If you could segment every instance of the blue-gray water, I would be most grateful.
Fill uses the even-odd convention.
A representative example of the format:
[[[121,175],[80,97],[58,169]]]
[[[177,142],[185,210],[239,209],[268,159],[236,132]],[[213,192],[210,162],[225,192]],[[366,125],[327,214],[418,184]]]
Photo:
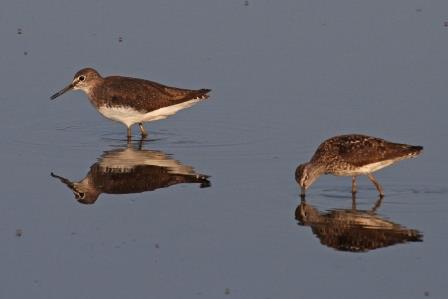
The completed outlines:
[[[1,141],[0,260],[0,298],[263,298],[443,298],[447,297],[448,217],[446,158],[448,121],[446,117],[447,106],[448,1],[401,1],[260,1],[155,1],[124,2],[118,1],[4,1],[0,14]],[[298,163],[308,160],[320,142],[333,135],[358,132],[395,141],[425,146],[423,155],[376,173],[387,194],[375,216],[420,232],[423,240],[356,253],[336,250],[323,244],[308,225],[299,225],[295,212],[300,202],[293,174]],[[166,120],[147,124],[151,139],[142,148],[160,152],[210,177],[211,187],[200,189],[198,184],[180,184],[150,192],[113,195],[102,193],[93,205],[78,204],[70,190],[49,174],[53,172],[75,181],[81,181],[105,152],[126,148],[124,126],[101,118],[81,92],[70,92],[50,103],[49,96],[70,82],[75,71],[90,65],[105,75],[117,74],[144,78],[184,88],[212,88],[211,99]],[[350,178],[324,176],[312,186],[306,202],[323,214],[351,208]],[[357,209],[367,211],[376,203],[377,193],[367,178],[361,178]]]

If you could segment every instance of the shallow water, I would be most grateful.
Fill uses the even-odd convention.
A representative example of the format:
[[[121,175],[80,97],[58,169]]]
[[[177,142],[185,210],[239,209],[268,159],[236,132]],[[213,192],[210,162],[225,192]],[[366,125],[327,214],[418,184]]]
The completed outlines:
[[[0,13],[2,105],[0,135],[2,173],[0,211],[1,298],[349,298],[397,298],[446,297],[448,238],[447,234],[448,190],[446,170],[447,87],[446,82],[447,49],[447,1],[379,1],[361,4],[356,1],[210,1],[177,1],[127,4],[121,1],[6,2]],[[51,176],[51,172],[73,181],[80,181],[109,153],[126,152],[125,127],[99,117],[81,92],[70,92],[50,103],[49,96],[70,82],[75,71],[90,65],[105,75],[118,74],[139,77],[185,88],[212,88],[211,98],[166,120],[145,125],[151,136],[141,147],[134,141],[132,164],[149,165],[147,153],[158,153],[164,162],[193,168],[196,173],[209,176],[210,187],[200,189],[200,183],[179,183],[149,191],[121,194],[101,193],[92,205],[79,204],[70,188]],[[357,132],[426,147],[421,156],[376,173],[387,195],[373,214],[369,212],[377,201],[377,193],[367,178],[360,178],[356,209],[353,213],[349,178],[325,176],[318,180],[310,190],[305,202],[323,217],[343,211],[361,221],[375,221],[418,232],[419,240],[356,252],[337,250],[296,217],[301,203],[293,173],[298,164],[308,160],[320,142],[333,135]],[[111,164],[106,169],[113,174],[123,163]],[[338,226],[329,224],[328,233]]]

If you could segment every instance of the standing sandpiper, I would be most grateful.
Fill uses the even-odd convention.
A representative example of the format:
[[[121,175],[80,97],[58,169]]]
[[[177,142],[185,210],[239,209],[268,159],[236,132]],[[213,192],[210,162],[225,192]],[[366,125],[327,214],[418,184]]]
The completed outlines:
[[[146,138],[147,134],[143,126],[143,122],[148,122],[163,119],[176,113],[180,110],[190,107],[200,101],[208,98],[209,89],[191,90],[166,86],[158,83],[146,80],[134,78],[118,76],[111,76],[103,78],[97,71],[92,68],[84,68],[76,73],[72,82],[68,86],[51,96],[51,101],[70,90],[75,90],[79,89],[85,92],[93,106],[106,118],[123,123],[127,128],[127,133],[128,141],[131,137],[131,125],[138,123],[140,128],[142,138]]]
[[[163,152],[134,148],[132,145],[126,148],[110,150],[103,153],[91,167],[85,178],[77,182],[68,179],[51,172],[51,176],[58,179],[72,190],[76,199],[81,203],[86,204],[94,204],[101,194],[122,194],[139,193],[168,187],[179,184],[190,183],[198,183],[202,189],[210,186],[209,176],[196,172],[192,166],[186,165],[174,159],[169,155]]]
[[[356,176],[365,175],[373,182],[381,197],[385,195],[381,186],[372,174],[374,172],[401,160],[416,157],[423,150],[423,146],[415,146],[404,144],[393,143],[382,139],[363,135],[352,134],[333,137],[323,142],[318,148],[309,162],[298,166],[295,173],[296,182],[301,186],[301,195],[304,196],[306,191],[313,183],[317,178],[323,174],[330,174],[340,176],[352,176],[352,193],[356,194]]]

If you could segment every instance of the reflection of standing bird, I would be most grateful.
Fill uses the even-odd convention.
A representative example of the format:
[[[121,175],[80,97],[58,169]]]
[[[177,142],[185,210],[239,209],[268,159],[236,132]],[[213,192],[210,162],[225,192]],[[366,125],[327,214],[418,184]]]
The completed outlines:
[[[105,151],[97,163],[93,164],[85,178],[78,182],[73,182],[63,177],[51,173],[52,176],[59,179],[72,190],[77,200],[82,203],[91,204],[95,202],[101,193],[118,194],[138,193],[168,187],[172,185],[183,183],[199,183],[201,188],[211,186],[207,176],[200,174],[194,171],[193,167],[181,164],[180,162],[171,158],[163,152],[146,150],[136,150],[132,148]]]
[[[129,140],[131,137],[131,126],[138,122],[143,139],[147,135],[142,123],[163,119],[178,112],[180,110],[190,107],[201,100],[208,98],[209,89],[191,90],[166,86],[155,82],[141,79],[118,76],[112,76],[103,78],[97,71],[91,68],[85,68],[76,73],[72,82],[65,88],[51,96],[52,100],[68,91],[74,89],[79,89],[84,91],[87,95],[90,101],[100,114],[109,119],[123,123],[127,128],[127,135]]]
[[[356,193],[356,176],[361,175],[366,175],[373,183],[381,196],[384,196],[383,189],[372,174],[374,172],[401,160],[415,157],[422,151],[423,147],[394,143],[378,138],[362,135],[344,135],[333,137],[323,142],[318,148],[309,162],[298,166],[295,173],[296,180],[300,186],[302,196],[304,196],[306,191],[321,174],[331,174],[341,176],[352,176],[352,193]]]
[[[326,212],[320,212],[314,207],[302,201],[295,211],[295,217],[299,222],[300,225],[310,226],[313,232],[319,239],[322,244],[340,251],[362,252],[408,242],[421,242],[423,235],[417,230],[409,229],[393,222],[382,218],[375,213],[376,209],[381,205],[381,197],[371,211],[360,211],[355,208],[351,209],[337,209]]]

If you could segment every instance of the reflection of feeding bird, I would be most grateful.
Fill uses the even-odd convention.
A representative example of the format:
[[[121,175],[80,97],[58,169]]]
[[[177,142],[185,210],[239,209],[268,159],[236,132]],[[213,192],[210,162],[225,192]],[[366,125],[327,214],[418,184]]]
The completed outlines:
[[[108,151],[104,152],[97,163],[93,164],[85,178],[78,182],[73,182],[63,177],[51,173],[52,176],[58,179],[73,191],[75,197],[79,202],[87,204],[93,204],[97,199],[101,193],[118,194],[138,193],[168,187],[172,185],[183,183],[199,183],[201,188],[209,187],[210,183],[207,175],[203,175],[194,171],[193,167],[181,164],[180,162],[171,158],[166,154],[160,151],[138,150],[130,148]]]
[[[148,122],[163,119],[176,113],[180,110],[190,107],[200,101],[208,98],[209,89],[191,90],[166,86],[155,82],[141,79],[118,76],[112,76],[103,78],[97,71],[91,68],[85,68],[76,73],[72,82],[68,86],[51,96],[52,100],[72,89],[79,89],[85,92],[93,106],[106,118],[123,123],[127,128],[127,135],[129,140],[131,137],[131,125],[138,123],[143,139],[147,134],[143,126],[143,122]]]
[[[310,226],[313,232],[319,239],[322,244],[340,251],[362,252],[408,242],[422,242],[423,235],[417,230],[407,228],[388,220],[382,218],[375,214],[376,209],[381,205],[381,197],[371,211],[360,211],[355,208],[351,209],[337,209],[326,212],[320,212],[314,207],[302,201],[295,211],[295,217],[299,222],[300,225]]]
[[[296,180],[301,188],[301,195],[304,196],[306,191],[313,183],[317,178],[323,174],[329,174],[341,176],[352,176],[352,193],[356,193],[356,176],[365,175],[372,181],[381,196],[384,196],[383,189],[372,174],[374,172],[401,160],[415,157],[422,151],[423,147],[394,143],[378,138],[362,135],[354,135],[344,135],[333,137],[323,142],[318,148],[309,162],[298,166],[295,173]]]

